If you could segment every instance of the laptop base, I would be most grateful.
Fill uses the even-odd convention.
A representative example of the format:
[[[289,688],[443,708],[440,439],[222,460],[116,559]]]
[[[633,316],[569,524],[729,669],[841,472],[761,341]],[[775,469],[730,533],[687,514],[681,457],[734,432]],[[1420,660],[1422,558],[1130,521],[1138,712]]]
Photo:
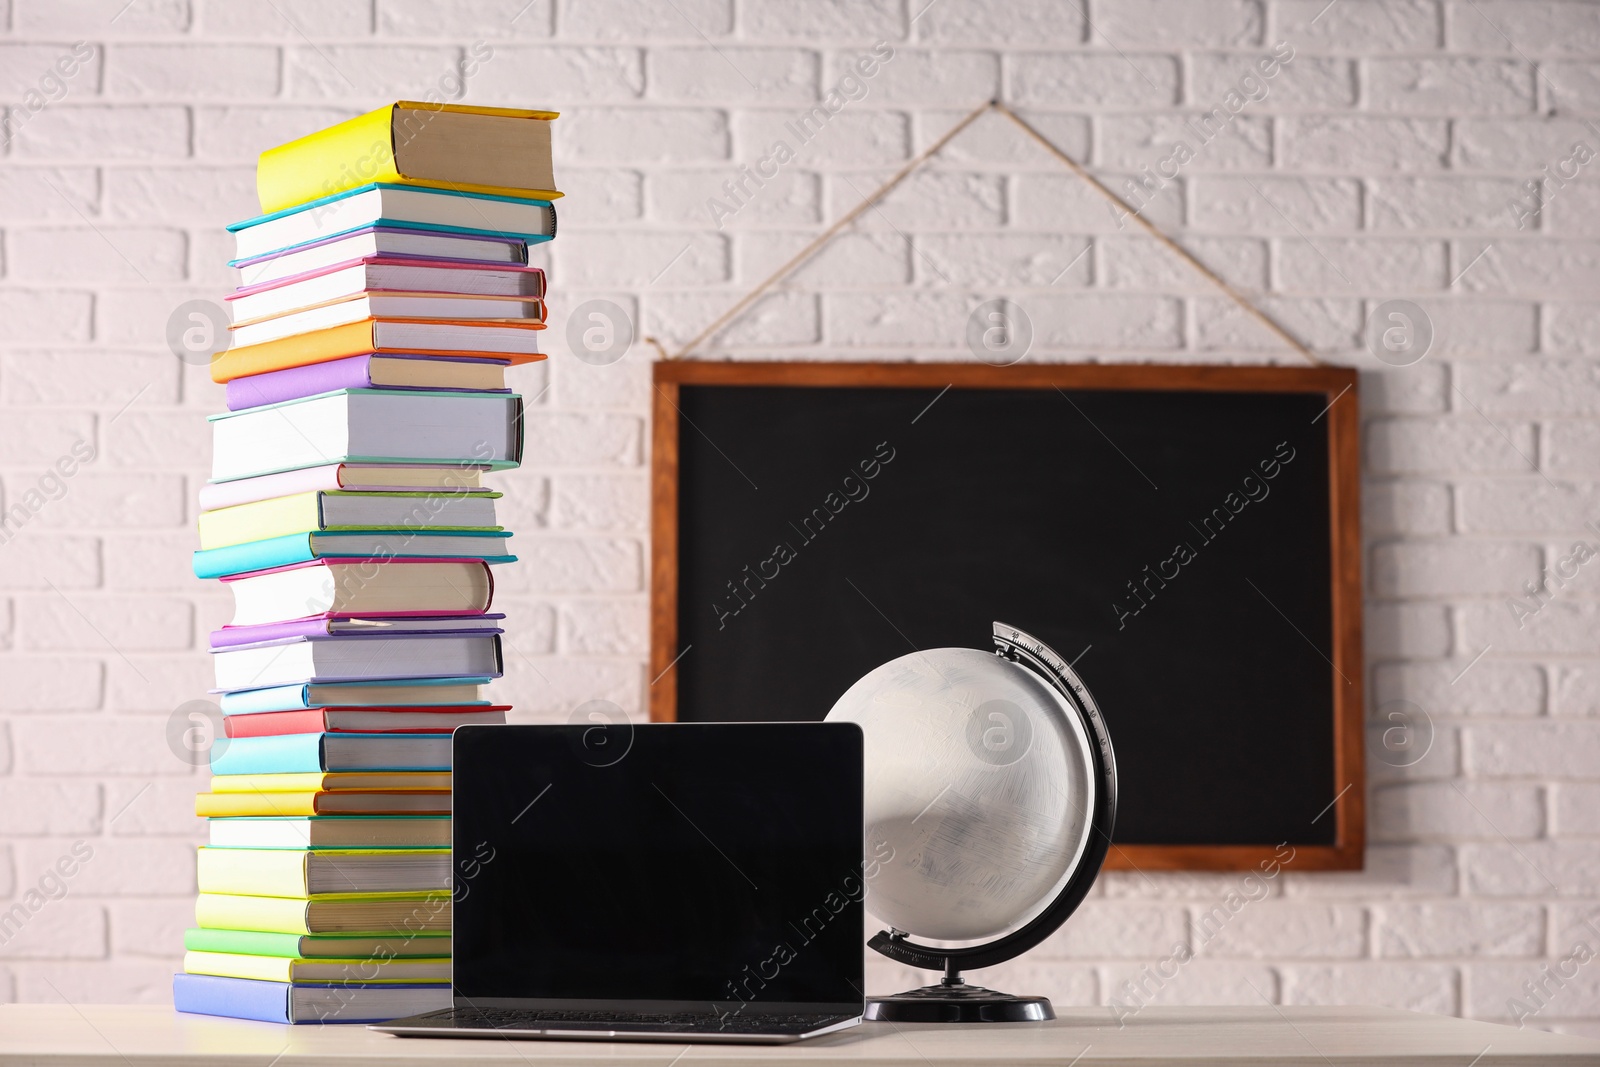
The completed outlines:
[[[567,1040],[642,1041],[772,1044],[789,1043],[855,1026],[863,1020],[859,1015],[823,1014],[747,1014],[540,1011],[536,1009],[483,1009],[467,1007],[441,1010],[370,1026],[371,1030],[407,1037],[499,1038]]]

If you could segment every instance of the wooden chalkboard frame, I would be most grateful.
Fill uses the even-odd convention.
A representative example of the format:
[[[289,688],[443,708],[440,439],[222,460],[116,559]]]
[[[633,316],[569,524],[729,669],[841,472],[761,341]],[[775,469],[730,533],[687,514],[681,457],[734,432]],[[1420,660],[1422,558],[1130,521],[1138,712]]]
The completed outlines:
[[[1329,466],[1332,632],[1330,687],[1333,693],[1334,772],[1342,789],[1323,816],[1336,820],[1333,845],[1296,845],[1289,870],[1346,870],[1362,868],[1365,843],[1364,690],[1359,459],[1358,377],[1354,369],[1324,366],[1302,368],[1254,365],[1032,364],[995,367],[980,364],[839,362],[750,362],[675,360],[654,363],[652,447],[651,633],[648,698],[651,721],[677,721],[679,491],[680,388],[685,385],[911,388],[1129,390],[1313,393],[1324,397]],[[1273,846],[1242,845],[1113,845],[1105,865],[1112,870],[1256,870],[1284,860]],[[1341,675],[1352,684],[1332,684]]]

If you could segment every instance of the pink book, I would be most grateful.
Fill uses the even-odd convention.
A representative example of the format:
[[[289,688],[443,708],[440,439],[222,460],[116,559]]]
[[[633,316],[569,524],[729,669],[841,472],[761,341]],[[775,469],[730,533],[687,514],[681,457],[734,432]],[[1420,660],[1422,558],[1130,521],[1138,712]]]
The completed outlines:
[[[348,291],[379,290],[432,291],[532,297],[545,296],[545,275],[541,268],[512,264],[416,257],[373,255],[301,272],[282,278],[242,286],[225,299],[232,300],[321,278],[332,286],[347,278],[353,286]]]

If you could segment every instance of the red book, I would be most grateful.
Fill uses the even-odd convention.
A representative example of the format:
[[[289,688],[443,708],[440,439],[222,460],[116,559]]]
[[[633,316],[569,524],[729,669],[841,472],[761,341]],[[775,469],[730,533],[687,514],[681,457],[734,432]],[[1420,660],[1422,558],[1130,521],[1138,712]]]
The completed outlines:
[[[308,733],[447,733],[462,725],[502,725],[510,706],[460,706],[434,705],[421,708],[330,707],[230,715],[223,717],[227,737],[248,737]]]

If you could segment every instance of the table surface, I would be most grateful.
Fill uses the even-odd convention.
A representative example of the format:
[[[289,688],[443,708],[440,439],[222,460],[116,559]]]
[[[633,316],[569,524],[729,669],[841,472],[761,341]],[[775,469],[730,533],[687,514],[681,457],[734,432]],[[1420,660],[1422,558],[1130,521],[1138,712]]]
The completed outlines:
[[[530,1067],[596,1067],[607,1062],[635,1067],[731,1067],[774,1063],[828,1067],[855,1062],[877,1067],[1050,1064],[1071,1067],[1183,1065],[1197,1063],[1321,1067],[1342,1065],[1460,1067],[1600,1065],[1600,1042],[1453,1018],[1368,1007],[1147,1008],[1118,1028],[1103,1008],[1063,1009],[1053,1023],[951,1025],[867,1023],[845,1032],[785,1046],[397,1038],[353,1026],[289,1026],[180,1014],[165,1006],[0,1004],[0,1065],[131,1067],[224,1065],[228,1067],[305,1067],[320,1065],[526,1064]]]

